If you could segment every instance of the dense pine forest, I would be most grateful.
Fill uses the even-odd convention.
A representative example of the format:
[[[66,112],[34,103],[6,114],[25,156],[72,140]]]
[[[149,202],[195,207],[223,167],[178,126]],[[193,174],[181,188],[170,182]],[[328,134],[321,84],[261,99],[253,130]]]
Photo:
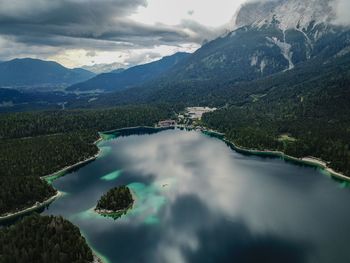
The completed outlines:
[[[168,117],[172,112],[166,107],[137,106],[102,110],[57,111],[26,113],[4,114],[0,116],[0,176],[4,178],[0,181],[7,187],[0,187],[1,200],[0,205],[0,214],[16,211],[20,208],[28,207],[46,199],[54,194],[52,187],[40,181],[39,177],[47,175],[95,155],[98,151],[97,146],[93,144],[98,138],[98,131],[108,130],[131,126],[152,125],[159,120]],[[37,189],[34,195],[32,189]],[[23,179],[22,177],[28,178],[28,180]]]
[[[165,118],[172,113],[169,106],[165,105],[148,106],[133,106],[96,110],[81,110],[59,111],[52,111],[36,112],[22,113],[4,114],[0,115],[0,138],[20,138],[71,132],[82,131],[90,131],[92,132],[109,130],[138,125],[152,125],[160,119]]]
[[[30,262],[45,263],[84,263],[93,262],[93,255],[91,250],[88,246],[85,239],[81,235],[79,229],[71,223],[61,217],[45,216],[34,215],[26,217],[14,225],[0,229],[0,262],[5,263],[26,263]]]
[[[28,176],[24,177],[20,176],[2,176],[0,182],[0,215],[4,214],[8,212],[15,212],[30,207],[37,202],[42,202],[46,200],[56,194],[56,190],[38,177],[32,176]]]
[[[97,147],[92,143],[97,139],[98,135],[91,132],[84,131],[80,132],[76,132],[46,136],[41,136],[29,138],[12,139],[0,141],[0,145],[1,149],[0,154],[0,174],[3,176],[42,176],[47,175],[59,170],[68,165],[71,165],[77,162],[82,161],[92,156],[97,153]]]

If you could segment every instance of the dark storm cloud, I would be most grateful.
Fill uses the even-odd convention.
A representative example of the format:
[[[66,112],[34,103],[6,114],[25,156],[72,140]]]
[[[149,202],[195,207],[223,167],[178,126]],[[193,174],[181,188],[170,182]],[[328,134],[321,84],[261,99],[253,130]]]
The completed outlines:
[[[93,47],[96,49],[114,49],[129,47],[150,47],[161,44],[172,45],[191,42],[201,43],[205,39],[213,35],[212,31],[194,22],[184,20],[180,26],[168,26],[163,24],[151,25],[147,25],[133,21],[127,17],[136,11],[139,6],[147,6],[147,0],[30,0],[0,0],[0,35],[10,37],[17,42],[38,46],[43,45],[61,47],[73,47],[86,48]]]
[[[0,10],[0,22],[24,22],[36,24],[44,23],[54,25],[63,25],[88,23],[89,24],[93,23],[98,24],[111,20],[116,17],[125,16],[134,12],[138,6],[147,6],[147,0],[53,0],[0,0],[1,9]]]

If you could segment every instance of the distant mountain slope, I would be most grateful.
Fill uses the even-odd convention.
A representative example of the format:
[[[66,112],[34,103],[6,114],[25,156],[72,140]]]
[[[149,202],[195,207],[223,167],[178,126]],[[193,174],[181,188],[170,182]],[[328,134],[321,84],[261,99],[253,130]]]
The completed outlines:
[[[343,56],[333,57],[326,62],[320,58],[310,60],[299,64],[294,68],[288,71],[284,71],[256,80],[238,82],[224,79],[220,81],[196,81],[180,80],[174,83],[167,85],[158,81],[148,83],[146,87],[142,86],[121,91],[106,95],[100,95],[99,99],[89,104],[89,108],[97,106],[146,103],[172,103],[190,105],[202,105],[223,106],[228,104],[243,105],[261,100],[267,100],[267,105],[272,95],[276,102],[295,96],[298,99],[307,97],[312,101],[322,94],[327,94],[329,85],[335,95],[339,100],[350,99],[341,95],[343,91],[337,89],[340,88],[344,89],[343,81],[350,82],[350,53]],[[333,80],[339,80],[339,88],[337,85]]]
[[[10,61],[4,62],[0,64],[0,87],[30,88],[53,87],[63,87],[86,80],[94,76],[94,74],[83,69],[68,69],[55,62],[38,60],[39,59],[24,58],[26,59],[15,59]]]
[[[113,63],[111,64],[97,64],[89,66],[82,66],[83,69],[87,70],[96,74],[109,73],[109,72],[118,71],[124,67],[124,65],[119,63]]]
[[[80,83],[73,85],[66,90],[71,91],[90,91],[97,90],[110,92],[112,91],[121,90],[130,87],[140,85],[146,82],[156,78],[160,76],[182,61],[186,59],[189,55],[188,53],[177,53],[171,56],[165,57],[160,60],[150,63],[133,67],[118,73],[109,73],[101,74],[85,82]]]

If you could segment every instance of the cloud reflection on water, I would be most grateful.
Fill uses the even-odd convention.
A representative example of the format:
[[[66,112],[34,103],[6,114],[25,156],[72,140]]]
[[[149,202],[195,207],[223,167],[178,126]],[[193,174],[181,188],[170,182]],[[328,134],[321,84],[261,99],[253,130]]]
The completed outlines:
[[[269,235],[273,235],[275,239],[284,237],[301,242],[310,240],[310,233],[312,241],[322,240],[326,236],[332,236],[332,229],[326,226],[330,222],[344,221],[340,218],[325,217],[325,207],[330,204],[325,195],[325,187],[334,194],[338,190],[327,187],[333,183],[324,178],[316,178],[313,176],[321,176],[318,172],[311,168],[300,167],[277,160],[265,159],[254,157],[246,157],[236,153],[219,140],[208,138],[198,132],[166,131],[155,136],[126,138],[118,142],[126,159],[131,160],[130,171],[141,176],[150,176],[156,181],[172,178],[176,179],[175,185],[163,193],[169,201],[163,212],[161,220],[167,229],[163,234],[169,234],[167,246],[159,250],[166,253],[162,262],[166,262],[167,253],[171,253],[178,259],[183,255],[181,247],[197,249],[199,245],[198,235],[197,231],[209,228],[212,222],[207,225],[198,225],[198,229],[189,222],[193,221],[198,223],[199,219],[194,219],[192,213],[185,213],[183,217],[186,222],[181,228],[171,228],[173,219],[178,217],[172,210],[173,206],[179,202],[183,196],[193,196],[206,207],[206,212],[203,216],[204,221],[208,220],[209,215],[217,215],[213,218],[224,218],[232,222],[243,222],[251,237]],[[325,202],[326,206],[314,206],[317,199]],[[342,205],[331,207],[337,213],[341,213]],[[315,215],[327,218],[326,222],[315,220]],[[343,229],[348,235],[350,231],[349,225],[345,222]],[[348,192],[342,195],[350,196]],[[184,200],[181,205],[187,205]],[[195,213],[195,208],[191,206]]]
[[[122,169],[124,173],[112,183],[126,184],[135,183],[143,197],[142,206],[146,210],[134,211],[130,215],[117,221],[95,218],[73,218],[74,222],[80,226],[100,252],[115,262],[152,262],[156,263],[207,262],[232,262],[233,257],[237,263],[254,262],[318,262],[350,262],[347,246],[350,236],[350,216],[346,202],[338,202],[349,198],[349,190],[339,190],[335,183],[324,177],[315,169],[289,164],[277,159],[267,159],[239,154],[233,151],[222,142],[199,133],[171,130],[151,135],[122,137],[105,143],[111,147],[111,153],[79,171],[79,176],[74,179],[63,178],[62,185],[66,182],[73,192],[73,186],[68,183],[78,184],[77,179],[84,181],[83,187],[70,197],[72,203],[86,202],[86,195],[90,199],[95,198],[111,186],[99,179],[102,175]],[[158,224],[144,224],[147,217]]]

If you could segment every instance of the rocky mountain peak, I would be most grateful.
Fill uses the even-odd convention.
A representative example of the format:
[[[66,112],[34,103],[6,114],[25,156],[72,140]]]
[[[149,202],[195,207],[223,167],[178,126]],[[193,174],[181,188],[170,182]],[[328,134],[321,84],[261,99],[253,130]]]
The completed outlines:
[[[262,1],[250,2],[243,5],[234,17],[234,24],[236,28],[247,25],[253,25],[257,27],[261,27],[268,26],[272,24],[276,24],[283,30],[291,29],[295,28],[305,30],[312,24],[314,25],[331,23],[335,16],[334,11],[331,5],[334,0],[272,0],[270,1]]]

